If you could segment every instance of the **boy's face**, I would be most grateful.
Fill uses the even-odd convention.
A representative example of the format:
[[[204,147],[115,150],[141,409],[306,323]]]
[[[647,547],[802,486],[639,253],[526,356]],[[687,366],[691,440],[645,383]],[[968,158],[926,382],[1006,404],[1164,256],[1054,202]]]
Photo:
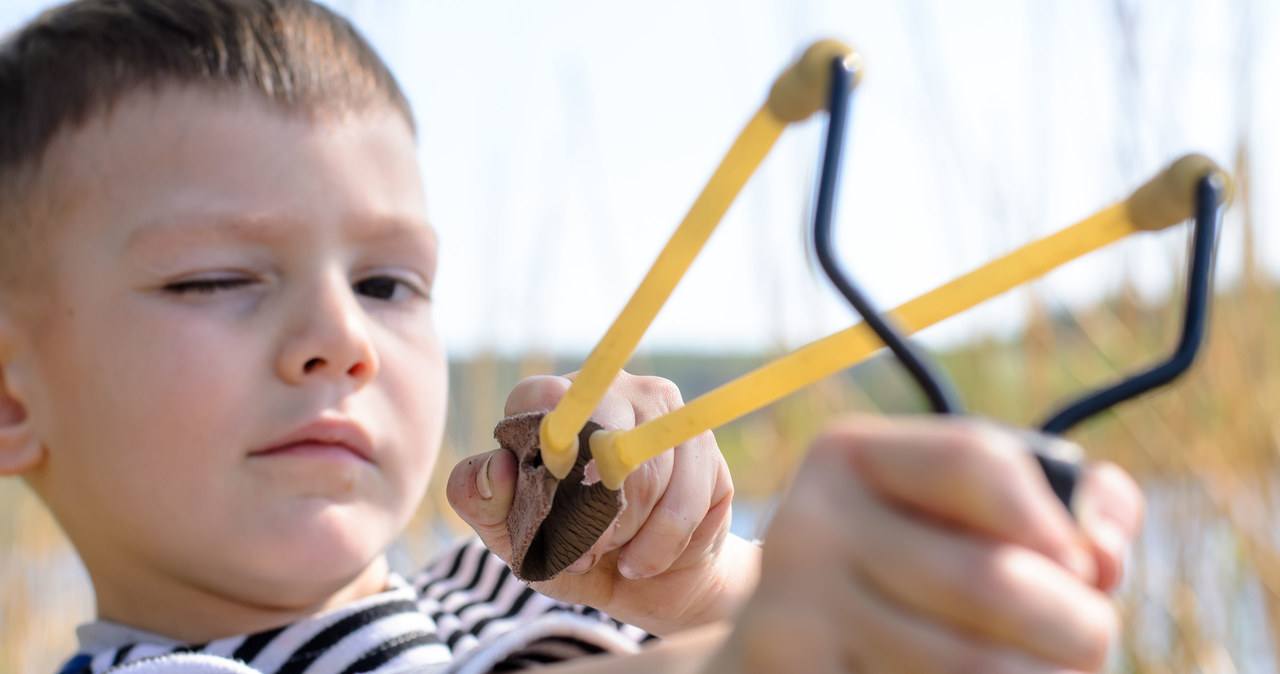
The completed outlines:
[[[116,108],[57,140],[43,169],[56,206],[45,246],[45,291],[27,297],[6,373],[47,453],[26,478],[57,515],[82,554],[98,588],[101,613],[121,619],[119,604],[191,600],[193,592],[241,602],[304,607],[351,583],[402,529],[425,489],[442,435],[447,369],[430,317],[430,293],[436,262],[436,236],[427,224],[414,142],[406,121],[390,106],[314,119],[280,110],[253,96],[172,87],[127,95]]]

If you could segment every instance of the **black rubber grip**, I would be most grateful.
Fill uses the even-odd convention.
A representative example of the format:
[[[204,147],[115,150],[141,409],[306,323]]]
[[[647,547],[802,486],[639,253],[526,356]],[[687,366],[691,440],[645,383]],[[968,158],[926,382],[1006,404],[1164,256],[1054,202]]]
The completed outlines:
[[[1033,449],[1033,453],[1054,493],[1069,511],[1071,511],[1071,501],[1080,471],[1080,466],[1078,462],[1051,457]]]
[[[1072,511],[1072,497],[1080,475],[1082,462],[1085,458],[1079,446],[1056,435],[1026,428],[1005,426],[1022,439],[1036,459],[1052,490],[1069,512]]]

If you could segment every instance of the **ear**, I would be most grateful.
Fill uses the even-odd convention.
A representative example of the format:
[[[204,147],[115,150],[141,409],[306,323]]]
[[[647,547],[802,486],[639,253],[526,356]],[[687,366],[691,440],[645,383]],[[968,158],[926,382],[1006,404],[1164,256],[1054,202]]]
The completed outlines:
[[[27,408],[20,395],[14,389],[12,377],[14,335],[6,318],[0,315],[0,475],[17,475],[34,468],[42,462],[45,454],[43,444],[36,435],[30,421]]]

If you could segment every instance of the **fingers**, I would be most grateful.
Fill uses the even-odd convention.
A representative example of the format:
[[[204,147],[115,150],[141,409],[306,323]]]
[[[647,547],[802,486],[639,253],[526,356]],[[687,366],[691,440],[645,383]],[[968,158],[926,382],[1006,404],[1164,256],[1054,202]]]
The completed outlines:
[[[720,458],[713,438],[709,433],[646,462],[627,478],[623,486],[627,503],[613,526],[580,561],[567,569],[572,573],[580,573],[589,569],[607,554],[622,549],[617,557],[619,574],[631,579],[648,577],[667,569],[683,551],[696,527],[708,510],[713,485],[704,456],[708,448]],[[622,372],[593,413],[593,419],[610,429],[625,430],[659,417],[682,405],[680,394],[674,384],[662,378],[633,376]],[[653,550],[630,544],[642,531],[644,540],[654,544]]]
[[[685,553],[700,528],[713,540],[721,530],[727,530],[732,489],[732,481],[713,434],[706,432],[643,464],[623,485],[628,503],[611,534],[603,538],[597,553],[602,554],[618,548],[617,570],[624,577],[630,579],[648,578],[667,572]],[[616,407],[621,417],[614,421],[622,428],[645,423],[682,406],[683,401],[677,387],[669,381],[658,377],[638,377],[627,375],[618,378],[610,392],[629,402],[629,410],[619,403]],[[602,403],[596,413],[604,418],[606,405]]]
[[[517,383],[509,394],[504,407],[504,416],[510,416],[530,412],[550,410],[554,408],[571,384],[571,378],[547,375],[527,377]]]
[[[1097,575],[1095,557],[1066,510],[1058,502],[1029,452],[1017,437],[994,426],[971,420],[904,422],[864,416],[834,427],[815,443],[815,451],[824,446],[848,448],[847,455],[868,487],[882,498],[911,512],[958,526],[996,540],[1023,545],[1054,560],[1092,584]]]
[[[842,661],[863,664],[861,671],[872,673],[913,672],[1008,674],[1064,674],[1062,666],[1055,661],[1046,661],[971,635],[919,617],[878,596],[864,585],[849,581],[830,589],[834,601],[842,601],[858,636],[846,650]],[[874,644],[874,657],[869,654]]]
[[[1128,551],[1141,526],[1144,511],[1142,495],[1137,485],[1129,475],[1113,464],[1100,462],[1089,465],[1082,475],[1076,498],[1076,511],[1079,525],[1092,544],[1098,569],[1097,588],[1110,591],[1122,577]]]
[[[764,613],[778,615],[797,602],[826,618],[820,623],[844,626],[825,652],[839,653],[842,666],[868,671],[1059,671],[1063,666],[1090,672],[1102,667],[1116,619],[1114,609],[1103,595],[1055,561],[1028,548],[961,529],[967,511],[947,522],[905,508],[869,487],[852,455],[877,450],[839,441],[839,432],[814,447],[768,533],[763,573],[756,601],[772,601]],[[933,469],[926,463],[915,466],[919,472]],[[910,453],[911,441],[896,448]]]
[[[1115,630],[1116,616],[1107,598],[1052,560],[1025,547],[976,538],[908,517],[895,509],[863,505],[859,544],[878,553],[864,558],[859,566],[870,585],[895,604],[988,642],[1015,646],[1040,659],[1090,669],[1102,664],[1111,633]]]
[[[667,570],[685,553],[698,530],[717,507],[723,509],[712,517],[716,526],[729,518],[728,508],[732,497],[732,483],[713,437],[707,432],[694,438],[672,453],[669,477],[660,496],[649,510],[642,523],[621,549],[618,561],[619,573],[631,579],[652,577]]]
[[[841,671],[865,674],[894,674],[902,672],[1009,674],[1072,674],[1058,664],[1049,663],[918,618],[869,592],[866,587],[847,580],[820,587],[797,588],[766,611],[748,611],[736,636],[743,660],[751,665],[749,671]],[[814,599],[831,610],[817,610],[806,599]]]
[[[625,430],[636,426],[638,418],[645,419],[654,418],[680,405],[678,391],[673,384],[660,378],[635,376],[621,370],[591,415],[591,419],[611,430]],[[577,373],[572,373],[565,376],[542,375],[529,377],[518,382],[507,398],[504,410],[506,416],[537,411],[549,411],[555,407],[568,390]]]
[[[977,639],[962,632],[942,627],[937,623],[921,620],[889,603],[880,601],[863,587],[852,585],[845,593],[855,598],[849,602],[855,605],[860,600],[864,628],[861,643],[875,643],[883,654],[874,665],[867,667],[867,672],[917,672],[1007,674],[1064,674],[1061,665],[1032,657],[1022,652]]]
[[[448,500],[461,519],[474,529],[487,547],[505,561],[511,561],[511,547],[506,522],[514,494],[517,468],[514,454],[506,449],[498,449],[489,452],[472,456],[460,461],[451,472],[446,488]]]
[[[683,555],[701,526],[714,534],[727,527],[733,483],[712,434],[707,432],[643,464],[625,481],[626,506],[615,523],[583,557],[565,570],[571,574],[583,574],[616,551],[617,572],[628,579],[649,578],[667,571]],[[666,379],[620,372],[591,415],[593,420],[611,430],[625,430],[657,418],[684,405],[677,386]],[[575,374],[564,377],[534,377],[521,381],[508,397],[505,411],[507,415],[553,408],[567,391]],[[715,512],[716,521],[707,526],[708,512],[721,505]]]

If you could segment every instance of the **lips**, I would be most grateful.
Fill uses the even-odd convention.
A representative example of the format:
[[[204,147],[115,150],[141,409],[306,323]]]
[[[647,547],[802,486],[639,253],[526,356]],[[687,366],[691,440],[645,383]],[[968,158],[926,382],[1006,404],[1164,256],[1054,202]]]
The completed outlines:
[[[340,458],[351,457],[373,464],[372,440],[362,426],[350,420],[326,418],[311,422],[264,448],[250,453],[255,457],[299,456]]]

